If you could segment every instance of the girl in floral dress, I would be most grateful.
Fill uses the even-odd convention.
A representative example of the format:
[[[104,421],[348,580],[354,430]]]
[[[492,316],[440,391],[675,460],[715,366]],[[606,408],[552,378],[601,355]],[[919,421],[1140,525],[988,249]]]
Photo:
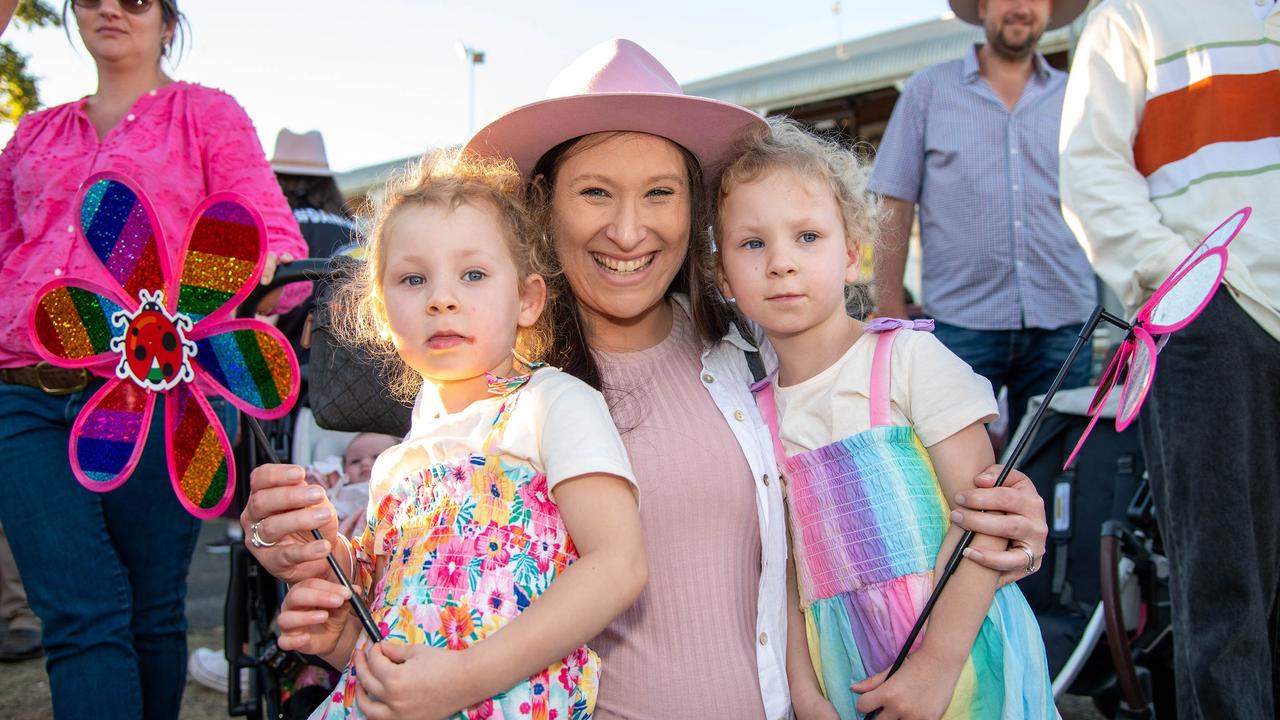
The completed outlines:
[[[519,178],[511,169],[436,154],[389,189],[370,241],[367,271],[344,289],[347,335],[368,341],[403,369],[401,384],[418,384],[411,431],[403,443],[381,454],[372,471],[367,528],[345,551],[358,587],[365,593],[384,640],[372,644],[346,603],[346,591],[333,578],[304,580],[290,589],[279,616],[280,648],[317,654],[346,671],[313,718],[528,718],[567,720],[592,716],[601,670],[600,659],[584,644],[634,601],[647,577],[639,527],[638,498],[629,462],[601,394],[571,376],[530,360],[548,340],[539,322],[547,287],[529,260],[527,217],[515,196]]]
[[[789,120],[770,119],[768,133],[750,143],[724,173],[719,190],[717,230],[725,290],[745,315],[762,327],[778,357],[778,374],[761,385],[758,404],[772,434],[787,493],[797,589],[791,593],[787,674],[798,717],[856,719],[879,707],[883,718],[1051,718],[1056,716],[1042,639],[1033,613],[1015,584],[999,588],[997,572],[963,561],[938,602],[922,639],[898,674],[884,678],[933,589],[933,574],[953,550],[962,532],[950,526],[948,499],[973,488],[972,478],[994,460],[983,423],[994,419],[996,407],[989,384],[927,333],[933,323],[882,318],[866,324],[846,315],[844,289],[858,274],[859,243],[875,239],[877,200],[865,191],[866,168],[849,148],[813,135]],[[973,547],[999,550],[1006,541],[978,534]]]

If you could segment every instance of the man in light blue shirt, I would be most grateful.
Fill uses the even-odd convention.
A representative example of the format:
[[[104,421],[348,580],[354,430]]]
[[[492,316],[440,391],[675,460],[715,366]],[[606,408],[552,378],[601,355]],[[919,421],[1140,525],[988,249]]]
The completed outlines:
[[[1070,23],[1083,9],[1087,0],[950,0],[958,18],[985,27],[986,43],[970,50],[964,57],[919,70],[906,84],[881,143],[870,187],[883,196],[887,215],[881,246],[876,248],[875,294],[878,315],[905,317],[902,279],[915,206],[920,205],[924,308],[937,321],[936,336],[990,382],[994,390],[1009,389],[1009,431],[1015,430],[1030,397],[1045,392],[1069,353],[1079,329],[1096,303],[1096,283],[1089,262],[1060,213],[1057,139],[1067,76],[1049,65],[1035,48],[1043,31]],[[1090,375],[1089,353],[1082,353],[1073,367],[1063,388],[1086,385]]]

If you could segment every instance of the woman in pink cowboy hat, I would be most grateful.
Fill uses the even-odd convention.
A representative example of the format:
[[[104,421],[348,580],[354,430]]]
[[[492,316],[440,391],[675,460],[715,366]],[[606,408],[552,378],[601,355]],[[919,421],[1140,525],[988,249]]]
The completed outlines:
[[[544,100],[517,108],[480,130],[465,147],[476,155],[512,159],[526,179],[533,208],[542,218],[541,254],[554,270],[547,282],[555,299],[548,308],[557,340],[549,361],[603,391],[630,457],[644,500],[641,516],[650,568],[648,585],[638,601],[590,644],[604,660],[596,718],[786,718],[793,707],[786,679],[788,556],[782,492],[768,429],[757,411],[748,386],[765,372],[760,354],[715,286],[704,179],[725,164],[739,135],[765,129],[762,118],[736,105],[685,95],[669,72],[643,48],[625,39],[594,47],[558,75]],[[269,571],[289,581],[325,573],[324,542],[310,541],[309,530],[333,525],[316,517],[300,480],[287,479],[285,465],[255,470],[252,497],[241,523],[257,521],[259,532],[277,544],[253,552]],[[991,488],[992,467],[962,502],[970,510],[994,509],[1008,514],[957,513],[959,525],[1043,552],[1046,529],[1042,502],[1026,477],[1016,472],[1006,488]],[[972,557],[1016,580],[1027,565],[1027,553],[1014,549]],[[801,715],[831,710],[820,696],[794,699]]]

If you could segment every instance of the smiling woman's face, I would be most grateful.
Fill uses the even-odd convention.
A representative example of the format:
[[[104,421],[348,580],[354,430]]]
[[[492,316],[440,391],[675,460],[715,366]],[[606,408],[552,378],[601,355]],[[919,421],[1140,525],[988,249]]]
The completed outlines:
[[[646,319],[665,307],[663,301],[688,253],[690,237],[691,195],[687,165],[679,147],[666,139],[642,133],[614,133],[586,137],[568,152],[555,174],[551,208],[558,254],[565,276],[593,330],[593,346],[611,329],[629,328],[642,332]]]

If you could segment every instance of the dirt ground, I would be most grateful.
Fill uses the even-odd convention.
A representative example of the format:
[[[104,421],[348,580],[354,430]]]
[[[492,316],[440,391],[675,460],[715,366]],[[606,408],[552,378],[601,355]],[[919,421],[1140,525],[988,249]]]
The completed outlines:
[[[205,522],[188,577],[188,594],[187,609],[189,625],[188,643],[191,650],[200,647],[223,648],[222,617],[229,563],[227,554],[212,554],[206,551],[206,545],[224,536],[227,523],[224,519]],[[48,679],[43,658],[19,663],[0,665],[0,716],[8,720],[48,720],[53,717]],[[195,720],[210,720],[228,717],[226,696],[203,687],[188,679],[180,717]]]
[[[12,720],[49,720],[53,717],[47,675],[44,668],[44,661],[40,659],[0,667],[0,707],[4,708],[3,715]],[[196,720],[214,720],[228,717],[226,696],[203,687],[189,679],[183,701],[181,717]],[[206,646],[221,647],[223,634],[220,629],[200,632],[193,631],[188,636],[192,647]]]

